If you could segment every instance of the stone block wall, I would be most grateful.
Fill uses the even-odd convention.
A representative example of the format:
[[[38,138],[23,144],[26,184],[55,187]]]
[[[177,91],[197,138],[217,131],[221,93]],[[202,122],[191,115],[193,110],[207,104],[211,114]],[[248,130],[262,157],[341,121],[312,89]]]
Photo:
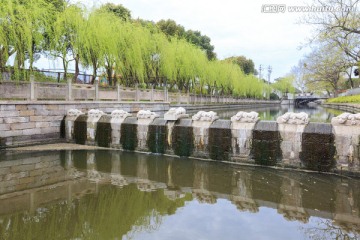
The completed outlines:
[[[150,109],[153,111],[165,111],[169,109],[169,103],[142,103],[136,102],[132,103],[120,102],[111,102],[111,104],[107,102],[58,102],[54,101],[33,102],[19,101],[17,102],[0,102],[0,148],[14,147],[24,145],[41,143],[58,142],[65,134],[61,132],[61,127],[67,110],[75,108],[85,112],[91,109],[96,108],[106,113],[111,113],[113,110],[121,108],[129,112],[137,112],[142,109]]]
[[[168,120],[158,117],[141,119],[134,117],[126,117],[116,129],[112,129],[110,116],[103,116],[97,124],[105,124],[107,128],[98,126],[95,136],[84,135],[88,144],[95,144],[99,146],[105,146],[101,139],[107,139],[106,143],[112,141],[111,147],[127,150],[157,153],[216,160],[255,164],[259,165],[301,168],[317,171],[345,171],[354,173],[359,172],[359,146],[360,132],[357,123],[352,122],[347,125],[342,123],[308,123],[307,115],[289,113],[282,116],[276,121],[259,121],[256,113],[242,113],[235,119],[235,115],[231,120],[219,120],[214,112],[200,112],[189,119]],[[78,142],[79,135],[74,127],[73,134],[66,140]],[[81,115],[78,119],[84,122],[89,122],[87,115]],[[67,121],[67,128],[71,128],[72,124]],[[88,142],[94,138],[98,140],[94,142]],[[86,126],[88,131],[93,126]],[[348,119],[355,119],[352,115]]]
[[[28,156],[27,160],[23,159],[21,155],[16,155],[16,157],[10,161],[3,162],[0,166],[0,194],[3,194],[43,186],[63,181],[67,178],[63,168],[60,164],[60,159],[58,154],[50,154],[46,156],[39,155],[35,154],[27,154]],[[8,160],[11,157],[7,157]]]

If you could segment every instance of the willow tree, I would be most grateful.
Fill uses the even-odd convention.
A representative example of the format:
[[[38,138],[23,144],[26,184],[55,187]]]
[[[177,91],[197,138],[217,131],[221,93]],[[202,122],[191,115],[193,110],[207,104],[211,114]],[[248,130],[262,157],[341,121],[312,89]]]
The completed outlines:
[[[288,75],[286,75],[286,76],[279,79],[274,83],[273,82],[272,87],[282,93],[295,93],[295,88],[294,86],[295,76],[290,74]]]
[[[43,0],[34,1],[28,0],[21,1],[17,0],[5,0],[1,3],[0,12],[0,19],[1,23],[0,40],[1,51],[0,56],[0,64],[3,68],[8,59],[11,55],[16,53],[15,65],[18,70],[25,67],[25,60],[29,60],[29,67],[32,71],[34,61],[35,61],[37,56],[35,54],[41,51],[45,34],[54,19],[53,16],[54,9],[52,4],[49,4]]]
[[[69,5],[61,12],[57,12],[56,19],[52,27],[52,30],[49,37],[50,53],[52,56],[59,57],[62,61],[64,72],[64,79],[67,79],[67,74],[69,62],[75,61],[75,81],[79,73],[79,56],[78,52],[79,42],[79,32],[82,28],[84,24],[83,10],[81,6],[75,5]]]
[[[154,87],[163,85],[165,82],[163,77],[167,75],[162,72],[163,68],[161,68],[161,64],[166,64],[166,61],[162,61],[166,58],[163,53],[165,49],[170,45],[169,41],[163,33],[151,33],[152,29],[146,27],[143,40],[146,44],[143,45],[143,60],[145,65],[146,77],[146,82],[154,86]]]
[[[107,28],[108,25],[112,22],[108,20],[111,14],[100,11],[91,11],[88,15],[84,22],[82,29],[80,29],[78,37],[80,38],[81,50],[80,52],[81,62],[84,67],[91,67],[93,72],[92,73],[92,83],[96,79],[97,75],[98,68],[103,65],[104,57],[104,53],[106,49],[107,40],[110,39],[110,36],[103,36],[103,28]]]
[[[13,43],[16,53],[16,58],[15,65],[19,68],[25,68],[25,60],[29,60],[29,68],[32,72],[34,61],[40,56],[36,53],[42,52],[42,46],[46,32],[49,31],[49,27],[54,21],[54,6],[46,1],[42,0],[33,1],[29,0],[22,1],[14,0],[7,0],[5,4],[8,4],[10,12],[9,17],[12,27]]]
[[[170,89],[176,85],[179,90],[183,90],[188,91],[193,84],[200,81],[202,78],[204,65],[208,62],[205,55],[200,49],[189,43],[183,39],[172,38],[169,44],[163,50],[161,61],[161,67],[163,74],[169,79]]]
[[[101,29],[97,29],[97,40],[101,45],[101,49],[99,49],[100,57],[102,53],[103,59],[103,66],[106,70],[107,80],[109,81],[109,85],[114,85],[116,78],[116,71],[115,69],[118,56],[119,49],[124,49],[124,37],[122,36],[124,33],[124,22],[117,16],[107,11],[105,12],[101,10],[98,17],[102,18],[102,24],[104,24]]]
[[[1,70],[5,67],[8,60],[11,55],[15,53],[15,49],[13,43],[14,43],[14,39],[11,21],[10,22],[9,16],[11,13],[11,5],[7,2],[3,4],[0,4],[0,70]]]
[[[138,83],[144,83],[145,76],[146,74],[143,51],[146,47],[148,38],[144,38],[144,33],[145,29],[137,23],[127,22],[123,22],[121,33],[118,37],[118,46],[116,56],[116,69],[122,76],[123,80],[125,80],[124,85],[131,86]]]

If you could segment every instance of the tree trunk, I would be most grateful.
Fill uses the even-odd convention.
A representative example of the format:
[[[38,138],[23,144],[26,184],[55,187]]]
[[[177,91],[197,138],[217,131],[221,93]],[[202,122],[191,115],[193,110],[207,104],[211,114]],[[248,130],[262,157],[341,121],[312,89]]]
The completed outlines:
[[[63,63],[64,75],[63,77],[66,82],[67,80],[67,75],[68,63],[65,58],[64,56],[62,59]]]
[[[113,86],[113,82],[112,73],[113,73],[112,70],[112,66],[108,65],[104,68],[106,68],[107,77],[109,85],[109,86]]]
[[[75,67],[74,82],[76,83],[79,73],[79,54],[76,54],[75,58],[74,56],[75,63]]]
[[[95,80],[97,76],[97,60],[94,58],[92,58],[93,75],[91,84],[94,84]]]

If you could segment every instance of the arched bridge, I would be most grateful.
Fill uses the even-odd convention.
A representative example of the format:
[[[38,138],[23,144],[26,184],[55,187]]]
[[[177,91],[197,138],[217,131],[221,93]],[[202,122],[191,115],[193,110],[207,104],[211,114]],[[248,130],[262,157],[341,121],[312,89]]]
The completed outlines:
[[[306,105],[307,103],[317,101],[315,100],[328,99],[325,97],[309,96],[299,96],[295,98],[295,103],[294,101],[295,106]]]

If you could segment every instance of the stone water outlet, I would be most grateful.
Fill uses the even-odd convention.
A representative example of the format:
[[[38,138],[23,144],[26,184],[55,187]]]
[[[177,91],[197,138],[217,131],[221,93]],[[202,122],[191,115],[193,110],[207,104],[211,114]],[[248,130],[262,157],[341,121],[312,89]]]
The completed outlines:
[[[69,110],[65,119],[65,133],[67,141],[76,143],[124,150],[156,153],[216,160],[220,161],[246,163],[270,166],[277,166],[321,171],[340,172],[348,174],[360,174],[359,151],[360,125],[360,114],[344,113],[332,119],[331,123],[310,123],[307,113],[287,113],[281,116],[275,121],[260,121],[257,112],[239,112],[229,120],[220,120],[215,112],[200,111],[190,118],[185,109],[181,108],[171,108],[161,119],[157,113],[146,110],[140,110],[135,117],[123,110],[115,110],[109,115],[99,110],[91,109],[87,114],[75,109]]]

